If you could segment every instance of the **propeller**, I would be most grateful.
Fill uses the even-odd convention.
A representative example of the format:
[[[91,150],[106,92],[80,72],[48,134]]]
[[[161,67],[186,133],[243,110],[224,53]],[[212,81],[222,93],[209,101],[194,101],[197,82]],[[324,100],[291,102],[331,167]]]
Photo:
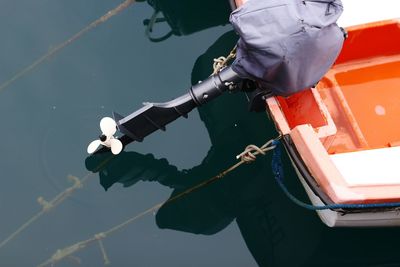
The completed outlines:
[[[116,133],[117,129],[117,125],[115,121],[111,118],[109,117],[104,117],[100,122],[100,128],[102,132],[102,133],[99,137],[99,139],[92,141],[89,145],[86,151],[90,154],[94,153],[98,148],[101,145],[111,148],[111,152],[116,155],[120,153],[123,149],[123,145],[120,140],[119,140],[113,136]]]

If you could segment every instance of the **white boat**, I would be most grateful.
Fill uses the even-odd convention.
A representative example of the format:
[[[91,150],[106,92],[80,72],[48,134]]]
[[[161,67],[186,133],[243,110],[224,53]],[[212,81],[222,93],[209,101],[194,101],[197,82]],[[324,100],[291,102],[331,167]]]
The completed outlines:
[[[331,69],[315,88],[311,88],[286,98],[280,97],[271,97],[267,99],[267,109],[279,132],[283,137],[283,143],[297,173],[313,205],[320,207],[337,207],[318,210],[318,214],[323,222],[330,227],[400,226],[400,128],[396,126],[400,116],[400,23],[400,0],[383,0],[378,2],[370,0],[343,0],[344,12],[338,22],[339,26],[345,27],[348,33],[348,38],[338,59]],[[248,0],[235,0],[236,6],[241,5]]]

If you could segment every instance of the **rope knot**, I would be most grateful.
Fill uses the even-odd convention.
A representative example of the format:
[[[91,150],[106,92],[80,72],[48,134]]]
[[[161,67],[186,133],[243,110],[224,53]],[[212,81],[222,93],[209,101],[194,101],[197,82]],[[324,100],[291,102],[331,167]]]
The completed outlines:
[[[223,67],[227,66],[228,62],[236,57],[236,44],[235,47],[231,50],[230,54],[226,57],[222,56],[213,59],[214,63],[213,64],[213,75],[218,73]]]
[[[227,60],[227,58],[223,56],[219,56],[221,57],[215,58],[212,60],[214,61],[213,66],[214,74],[219,72],[226,64]]]
[[[240,157],[241,161],[242,161],[246,163],[250,163],[256,160],[256,156],[259,154],[265,155],[266,153],[259,147],[255,145],[251,144],[247,146],[244,151],[237,156],[238,160]],[[259,153],[256,153],[257,152]]]
[[[250,163],[255,161],[257,155],[266,155],[266,151],[267,152],[274,149],[278,144],[279,143],[278,139],[274,139],[270,140],[260,147],[257,146],[252,144],[248,145],[243,152],[236,156],[237,159],[241,158],[241,162],[246,163]]]

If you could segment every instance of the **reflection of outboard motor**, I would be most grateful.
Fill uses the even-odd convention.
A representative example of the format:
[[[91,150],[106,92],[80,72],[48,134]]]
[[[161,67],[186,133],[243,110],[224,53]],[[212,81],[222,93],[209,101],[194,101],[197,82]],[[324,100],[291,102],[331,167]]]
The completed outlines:
[[[173,34],[179,36],[186,35],[219,25],[224,25],[229,23],[229,17],[231,10],[231,6],[228,0],[209,0],[205,1],[185,0],[146,0],[154,8],[154,12],[151,18],[143,22],[147,27],[146,33],[151,41],[157,42],[162,41],[168,38]],[[172,30],[161,37],[153,37],[151,35],[154,25],[161,22],[167,22],[171,29]],[[162,13],[163,17],[159,18],[160,13]]]

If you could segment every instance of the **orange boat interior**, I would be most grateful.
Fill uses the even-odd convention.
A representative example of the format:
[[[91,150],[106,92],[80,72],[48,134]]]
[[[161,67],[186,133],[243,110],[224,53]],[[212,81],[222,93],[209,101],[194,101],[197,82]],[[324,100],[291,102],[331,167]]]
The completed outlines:
[[[398,124],[400,120],[400,24],[398,20],[392,20],[381,22],[373,23],[347,28],[349,35],[338,59],[332,68],[317,86],[317,90],[333,121],[337,131],[329,143],[323,143],[329,154],[387,147],[400,145],[400,128]],[[281,108],[291,129],[298,125],[309,124],[316,128],[323,126],[327,123],[325,115],[320,112],[319,104],[310,90],[306,90],[286,98],[280,97],[278,99]]]

